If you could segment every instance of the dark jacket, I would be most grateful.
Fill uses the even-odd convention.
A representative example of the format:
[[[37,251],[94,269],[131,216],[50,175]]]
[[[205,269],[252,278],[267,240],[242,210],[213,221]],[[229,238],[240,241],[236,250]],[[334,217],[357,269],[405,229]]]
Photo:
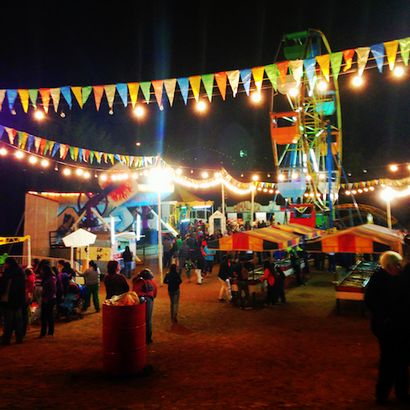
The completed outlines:
[[[129,291],[129,286],[126,280],[122,275],[116,273],[114,274],[109,274],[105,277],[104,282],[106,289],[106,299],[109,299],[116,295],[119,295],[125,293]]]
[[[168,292],[170,293],[174,293],[178,291],[181,283],[182,283],[182,281],[178,273],[167,273],[164,279],[164,284],[165,282],[168,286]]]
[[[43,279],[42,284],[42,303],[52,302],[56,299],[57,291],[57,279],[55,275],[51,275]]]
[[[225,261],[220,264],[220,267],[218,275],[219,278],[225,281],[226,280],[230,277],[231,273],[231,262]]]
[[[403,321],[403,315],[401,311],[401,305],[399,302],[401,291],[400,286],[401,282],[399,276],[395,276],[389,275],[384,269],[379,269],[374,273],[370,279],[365,292],[365,303],[371,313],[371,327],[374,334],[378,337],[384,334],[398,331],[406,325]]]
[[[0,284],[0,294],[5,293],[8,287],[9,281],[11,281],[9,290],[8,295],[8,301],[5,306],[15,309],[19,309],[25,305],[25,275],[23,271],[20,267],[14,268],[8,267],[10,268],[6,268],[1,279]]]

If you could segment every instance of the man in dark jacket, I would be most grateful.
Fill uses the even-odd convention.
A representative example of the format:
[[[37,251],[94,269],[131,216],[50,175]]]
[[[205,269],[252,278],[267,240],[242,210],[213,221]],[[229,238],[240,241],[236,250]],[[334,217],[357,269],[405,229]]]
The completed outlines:
[[[9,345],[14,330],[16,337],[16,343],[22,343],[24,331],[23,326],[23,309],[25,305],[25,276],[23,271],[13,257],[7,257],[4,266],[5,267],[3,275],[0,282],[0,294],[2,302],[4,315],[4,327],[1,342],[4,345]]]
[[[394,386],[397,399],[404,402],[408,402],[408,383],[409,379],[408,366],[408,339],[407,330],[410,319],[402,306],[401,265],[402,258],[397,252],[387,251],[382,254],[380,258],[381,268],[373,274],[366,289],[365,302],[371,313],[371,324],[372,332],[378,339],[380,351],[378,380],[376,386],[376,400],[380,405],[385,403],[391,390]]]

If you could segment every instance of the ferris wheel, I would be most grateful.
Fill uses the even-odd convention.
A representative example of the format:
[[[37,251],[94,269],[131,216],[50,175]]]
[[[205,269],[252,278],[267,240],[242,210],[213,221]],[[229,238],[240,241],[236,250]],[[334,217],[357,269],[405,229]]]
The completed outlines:
[[[325,78],[316,67],[316,57],[331,53],[329,44],[323,33],[317,30],[310,29],[303,32],[293,33],[283,36],[276,58],[277,61],[289,60],[299,64],[302,69],[299,81],[293,73],[286,75],[286,81],[278,81],[278,91],[273,93],[270,117],[270,126],[274,161],[277,172],[278,188],[280,194],[290,202],[297,204],[314,203],[319,210],[328,211],[338,196],[342,167],[342,135],[341,112],[338,83],[331,75]],[[291,62],[288,68],[292,71]]]

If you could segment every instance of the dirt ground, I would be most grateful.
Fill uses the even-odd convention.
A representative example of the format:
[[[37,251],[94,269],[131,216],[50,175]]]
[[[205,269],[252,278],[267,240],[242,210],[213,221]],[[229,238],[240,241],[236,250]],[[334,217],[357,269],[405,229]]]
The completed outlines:
[[[358,302],[345,302],[339,315],[335,312],[335,295],[332,279],[327,273],[312,273],[306,286],[287,289],[288,304],[253,310],[242,310],[229,304],[217,302],[219,286],[214,272],[201,286],[184,282],[181,289],[179,324],[172,326],[169,317],[169,301],[166,287],[161,287],[154,305],[154,343],[148,348],[148,361],[154,368],[149,375],[117,379],[106,377],[102,371],[102,313],[89,313],[81,320],[57,324],[55,336],[38,339],[39,329],[32,325],[24,344],[0,347],[0,409],[80,409],[84,408],[113,409],[270,409],[283,408],[306,409],[374,409],[373,393],[377,370],[377,344],[369,329],[368,318],[363,316]],[[391,408],[400,408],[392,397]]]

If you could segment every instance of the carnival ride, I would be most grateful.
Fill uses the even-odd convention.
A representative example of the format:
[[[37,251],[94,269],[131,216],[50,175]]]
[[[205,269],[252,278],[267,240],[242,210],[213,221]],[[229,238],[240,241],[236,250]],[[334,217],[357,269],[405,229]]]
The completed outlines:
[[[277,172],[278,188],[282,196],[294,204],[313,203],[318,210],[331,212],[333,202],[337,199],[342,171],[342,129],[340,100],[337,80],[333,76],[319,74],[315,67],[315,62],[324,52],[331,53],[329,44],[324,34],[318,30],[310,29],[306,31],[284,35],[277,53],[276,60],[280,61],[282,53],[286,60],[293,60],[288,64],[292,75],[286,75],[288,67],[282,62],[277,63],[281,78],[277,92],[273,92],[270,116],[270,126],[274,163]]]

